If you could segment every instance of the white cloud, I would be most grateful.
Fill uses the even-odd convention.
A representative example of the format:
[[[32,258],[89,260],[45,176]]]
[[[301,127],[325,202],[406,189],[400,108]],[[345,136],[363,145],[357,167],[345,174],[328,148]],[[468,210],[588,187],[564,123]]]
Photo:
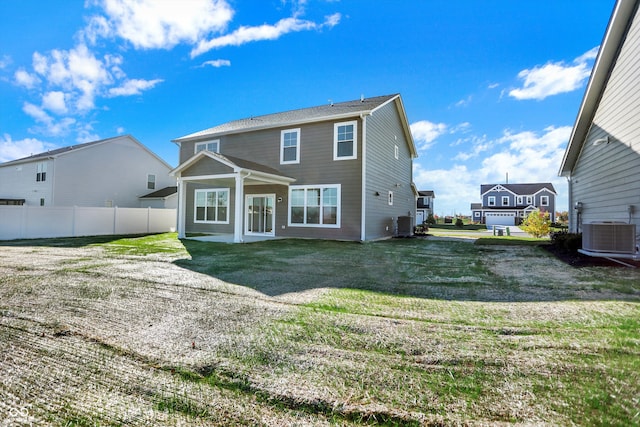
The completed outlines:
[[[29,130],[42,133],[51,136],[60,136],[68,133],[72,125],[76,123],[75,119],[68,117],[63,118],[59,120],[56,120],[44,111],[44,109],[31,103],[25,102],[23,106],[23,111],[28,115],[35,119],[41,126]]]
[[[549,96],[573,91],[581,87],[590,74],[592,65],[591,62],[597,54],[598,48],[593,48],[573,61],[573,65],[565,64],[564,62],[548,63],[542,66],[537,66],[532,69],[527,69],[523,70],[518,74],[518,78],[523,80],[523,87],[511,90],[509,95],[519,100],[524,100],[531,99],[542,100]]]
[[[233,16],[233,10],[225,0],[199,0],[177,1],[139,0],[99,0],[95,2],[106,12],[107,18],[99,16],[92,18],[89,25],[85,30],[88,39],[92,40],[109,35],[116,35],[128,41],[137,49],[169,49],[182,42],[193,44],[208,34],[223,31],[231,20]]]
[[[447,131],[447,125],[443,123],[435,123],[425,120],[421,120],[410,125],[412,135],[417,145],[419,150],[425,150],[431,147],[436,139]]]
[[[216,60],[212,60],[203,62],[200,67],[211,66],[215,68],[219,68],[225,66],[231,66],[231,61],[224,59],[218,59]]]
[[[557,204],[558,210],[566,209],[566,181],[557,176],[557,169],[564,154],[564,148],[571,132],[571,126],[562,127],[548,127],[540,132],[526,131],[515,133],[506,130],[500,138],[490,140],[484,136],[467,138],[464,142],[471,142],[473,146],[471,153],[459,153],[454,160],[463,161],[471,157],[479,157],[483,152],[486,156],[475,167],[458,163],[447,169],[437,169],[437,160],[429,159],[431,164],[416,164],[414,168],[414,181],[419,189],[433,189],[436,193],[436,213],[450,215],[454,213],[469,213],[471,203],[480,201],[480,184],[503,183],[508,172],[510,183],[551,182],[559,193]]]
[[[13,141],[9,134],[4,134],[0,139],[0,163],[22,158],[35,154],[45,152],[45,151],[57,148],[54,144],[41,141],[37,139],[29,138]]]
[[[153,88],[153,87],[164,80],[160,79],[149,80],[137,79],[132,79],[124,82],[121,86],[109,89],[109,95],[114,96],[125,96],[136,95],[141,94],[142,91]]]
[[[17,84],[26,88],[31,89],[35,87],[36,85],[40,83],[40,79],[36,75],[28,73],[28,72],[21,68],[15,72],[14,77]]]
[[[4,69],[6,68],[13,62],[12,59],[9,55],[3,55],[0,59],[0,69]]]
[[[43,109],[31,103],[25,102],[23,106],[23,111],[27,114],[33,118],[38,122],[46,124],[49,124],[53,122],[53,118],[46,113]]]
[[[64,114],[68,111],[65,100],[65,94],[60,91],[51,91],[44,94],[42,104],[43,108],[58,114]]]
[[[191,58],[195,57],[211,50],[227,46],[237,46],[251,42],[265,40],[274,40],[288,33],[309,30],[318,30],[324,27],[332,27],[338,24],[341,18],[341,14],[335,14],[325,18],[325,23],[319,24],[308,20],[304,20],[294,17],[282,19],[274,25],[265,24],[258,26],[242,26],[231,33],[207,41],[201,40],[191,52]]]

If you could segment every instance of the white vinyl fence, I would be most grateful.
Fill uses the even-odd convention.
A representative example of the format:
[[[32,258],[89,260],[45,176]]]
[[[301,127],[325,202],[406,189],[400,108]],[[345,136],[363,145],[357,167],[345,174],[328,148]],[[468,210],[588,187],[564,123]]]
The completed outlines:
[[[0,206],[0,240],[85,236],[98,235],[114,235],[156,233],[175,231],[177,219],[176,209],[84,207],[45,207],[24,205],[22,206]]]

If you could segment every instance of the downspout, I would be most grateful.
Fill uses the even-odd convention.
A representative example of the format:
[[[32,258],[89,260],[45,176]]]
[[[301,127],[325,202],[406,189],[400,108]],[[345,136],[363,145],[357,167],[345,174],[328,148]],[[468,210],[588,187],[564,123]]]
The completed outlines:
[[[571,175],[569,175],[568,177],[567,175],[568,191],[568,211],[569,227],[569,231],[571,232],[573,221],[572,222],[574,208],[573,197],[572,182]],[[575,232],[578,233],[577,218],[576,221],[576,225]],[[580,215],[579,214],[576,210],[576,215]]]
[[[361,231],[360,240],[365,242],[366,238],[366,209],[367,195],[366,191],[367,183],[367,177],[366,173],[367,167],[367,161],[366,153],[367,155],[366,144],[366,117],[371,113],[361,113],[360,117],[362,121],[362,156],[361,169],[362,167],[361,175],[362,185],[361,192]]]
[[[178,188],[178,207],[177,224],[178,238],[182,239],[185,238],[186,220],[185,212],[186,200],[186,195],[185,184],[184,180],[180,177],[177,178]]]

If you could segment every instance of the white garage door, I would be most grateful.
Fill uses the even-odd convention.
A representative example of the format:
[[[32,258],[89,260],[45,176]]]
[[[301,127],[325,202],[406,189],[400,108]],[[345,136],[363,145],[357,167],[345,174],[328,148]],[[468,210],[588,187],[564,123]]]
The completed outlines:
[[[485,215],[487,228],[496,225],[511,226],[515,225],[515,213],[486,213]]]

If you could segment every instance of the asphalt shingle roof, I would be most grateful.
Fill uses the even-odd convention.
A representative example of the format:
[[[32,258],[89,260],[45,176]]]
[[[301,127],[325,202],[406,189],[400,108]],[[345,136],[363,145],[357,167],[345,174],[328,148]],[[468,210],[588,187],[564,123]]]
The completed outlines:
[[[246,118],[232,121],[181,137],[174,140],[176,142],[209,138],[217,135],[290,125],[294,123],[300,123],[339,116],[356,116],[362,113],[369,112],[398,96],[398,94],[373,97],[338,103],[334,103],[313,107],[300,109],[277,113]]]
[[[4,166],[9,165],[16,163],[22,163],[31,161],[50,157],[55,156],[79,149],[102,143],[114,139],[122,137],[120,136],[115,137],[79,144],[73,145],[35,154],[22,158],[13,160],[8,162],[2,163],[0,165]]]
[[[500,185],[518,195],[530,195],[534,194],[544,188],[546,188],[554,193],[557,193],[552,183],[527,183],[523,184],[481,184],[481,194],[485,193],[497,185]]]

